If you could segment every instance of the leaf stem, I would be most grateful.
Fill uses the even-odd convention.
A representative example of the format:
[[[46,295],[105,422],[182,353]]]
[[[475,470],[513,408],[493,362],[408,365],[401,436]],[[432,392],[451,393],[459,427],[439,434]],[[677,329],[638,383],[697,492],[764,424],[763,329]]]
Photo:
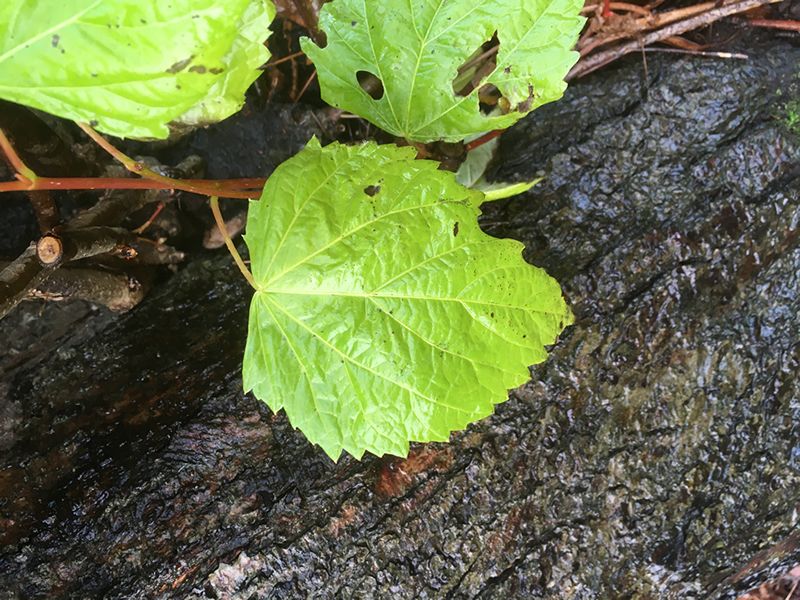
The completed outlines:
[[[470,142],[465,145],[466,150],[470,151],[485,144],[498,137],[505,131],[503,130],[493,130]]]
[[[219,207],[218,198],[215,196],[210,196],[210,207],[217,226],[224,240],[226,246],[234,261],[245,278],[253,289],[257,290],[258,288],[251,273],[238,252],[227,230],[227,227],[221,214]]]
[[[2,129],[0,129],[0,149],[2,150],[11,166],[15,169],[18,179],[28,182],[35,182],[38,177],[35,172],[26,165],[18,155]]]
[[[166,188],[177,189],[208,196],[216,196],[223,195],[227,197],[248,199],[254,196],[253,192],[237,191],[231,191],[217,185],[196,185],[186,180],[174,179],[160,174],[150,169],[142,163],[133,159],[122,152],[86,123],[76,123],[80,128],[94,141],[116,159],[128,170],[146,179],[160,183]]]

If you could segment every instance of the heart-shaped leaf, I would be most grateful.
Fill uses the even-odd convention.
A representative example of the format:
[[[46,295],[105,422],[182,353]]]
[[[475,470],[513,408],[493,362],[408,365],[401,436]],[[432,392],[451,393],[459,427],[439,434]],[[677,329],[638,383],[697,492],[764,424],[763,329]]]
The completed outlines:
[[[264,44],[275,10],[271,0],[91,0],[5,0],[0,5],[0,98],[24,104],[62,117],[91,123],[101,131],[122,137],[145,138],[167,138],[170,125],[189,126],[219,121],[238,110],[242,106],[246,89],[259,74],[257,68],[269,58]]]
[[[566,86],[563,79],[579,55],[572,50],[584,21],[579,15],[583,0],[335,0],[322,8],[319,27],[328,37],[324,50],[306,39],[302,47],[317,67],[323,98],[329,103],[362,116],[387,131],[410,140],[424,142],[439,140],[457,141],[475,133],[508,127],[536,107],[560,98]],[[495,86],[502,94],[507,114],[484,115],[479,108],[479,88],[486,83]],[[469,81],[477,65],[488,65],[488,71],[472,91],[462,96],[458,94],[459,81]],[[497,34],[499,48],[494,57],[481,47]],[[361,87],[365,81],[371,81],[371,88]]]
[[[332,145],[322,149],[314,139],[303,151],[279,167],[268,181],[260,201],[251,202],[246,235],[257,290],[252,300],[243,370],[244,386],[276,411],[284,409],[291,423],[335,460],[344,450],[359,458],[363,453],[407,455],[409,441],[445,441],[451,432],[492,413],[494,404],[507,400],[507,391],[529,380],[528,366],[546,359],[545,349],[573,319],[556,281],[522,259],[520,242],[493,238],[481,231],[477,222],[482,194],[460,186],[451,173],[440,171],[436,162],[414,160],[415,150],[369,143],[358,146]]]

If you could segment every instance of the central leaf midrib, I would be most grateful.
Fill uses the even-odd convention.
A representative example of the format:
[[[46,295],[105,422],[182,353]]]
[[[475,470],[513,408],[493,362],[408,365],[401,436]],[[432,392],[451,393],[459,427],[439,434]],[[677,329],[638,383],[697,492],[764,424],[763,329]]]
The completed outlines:
[[[451,405],[444,402],[428,396],[415,388],[397,381],[386,375],[358,361],[338,348],[334,345],[322,335],[313,329],[302,320],[296,317],[281,304],[270,298],[269,302],[288,317],[288,318],[337,354],[355,366],[372,374],[377,377],[386,381],[401,389],[403,389],[430,403],[465,414],[469,414],[469,412],[460,407]]]
[[[270,286],[323,252],[340,243],[344,240],[366,227],[374,224],[387,217],[412,211],[432,207],[442,202],[438,200],[434,202],[422,205],[417,205],[396,210],[384,213],[373,219],[366,221],[338,236],[328,243],[312,252],[278,274],[273,276],[259,289],[268,290]]]
[[[338,297],[376,298],[385,299],[416,300],[430,302],[455,302],[467,305],[477,305],[523,311],[541,314],[562,315],[562,312],[537,309],[520,305],[512,305],[479,300],[445,296],[431,296],[400,294],[393,294],[378,292],[340,291],[342,290],[330,291],[315,289],[297,289],[263,288],[257,291],[268,297],[272,295],[315,296]]]

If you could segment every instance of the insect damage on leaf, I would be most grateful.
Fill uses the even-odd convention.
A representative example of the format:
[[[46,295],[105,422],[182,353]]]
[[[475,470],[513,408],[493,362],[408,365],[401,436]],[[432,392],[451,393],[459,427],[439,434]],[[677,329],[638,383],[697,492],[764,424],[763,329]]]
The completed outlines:
[[[275,11],[271,0],[172,0],[165,2],[154,0],[6,0],[0,4],[0,98],[23,104],[69,119],[96,123],[99,130],[121,137],[142,138],[166,138],[170,126],[185,127],[216,122],[236,112],[243,103],[245,91],[260,73],[259,68],[270,56],[263,44]]]
[[[291,423],[335,460],[343,450],[359,458],[365,453],[407,455],[410,441],[446,441],[450,433],[492,413],[494,405],[507,399],[507,391],[529,380],[528,366],[546,359],[546,348],[573,319],[557,284],[546,272],[523,261],[520,242],[491,238],[476,223],[483,194],[463,187],[433,161],[414,160],[414,149],[368,143],[357,146],[331,145],[322,149],[315,139],[298,155],[281,165],[268,181],[260,201],[251,202],[246,235],[257,290],[252,300],[243,370],[244,386],[276,411],[284,409]]]
[[[563,79],[579,56],[572,49],[583,24],[581,0],[488,0],[476,3],[472,0],[372,0],[335,0],[322,8],[319,27],[327,35],[327,45],[322,49],[306,38],[302,47],[317,67],[323,98],[329,103],[362,116],[387,131],[412,141],[427,142],[436,140],[459,141],[474,133],[506,128],[530,111],[561,96],[566,86]],[[493,85],[502,95],[499,104],[507,114],[482,114],[478,100],[482,89]],[[496,38],[500,47],[486,51],[484,44]]]

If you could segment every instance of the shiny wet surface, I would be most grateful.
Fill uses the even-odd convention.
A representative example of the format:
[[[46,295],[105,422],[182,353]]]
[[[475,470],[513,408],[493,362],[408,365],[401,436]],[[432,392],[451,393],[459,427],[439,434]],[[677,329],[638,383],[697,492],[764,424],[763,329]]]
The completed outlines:
[[[781,122],[780,110],[799,75],[800,49],[780,41],[753,50],[753,60],[650,59],[647,76],[633,59],[572,87],[564,101],[542,109],[503,136],[501,178],[545,173],[548,179],[523,197],[485,207],[484,225],[488,232],[525,241],[528,258],[560,279],[578,320],[550,357],[494,416],[455,436],[452,444],[416,446],[410,458],[330,461],[278,416],[241,392],[240,365],[249,293],[225,254],[198,257],[131,313],[119,318],[78,308],[47,307],[41,319],[53,318],[54,330],[28,312],[0,324],[0,337],[35,335],[26,353],[2,356],[0,463],[0,597],[208,597],[485,598],[730,597],[800,562],[795,512],[800,500],[800,397],[796,380],[800,351],[800,139]]]

